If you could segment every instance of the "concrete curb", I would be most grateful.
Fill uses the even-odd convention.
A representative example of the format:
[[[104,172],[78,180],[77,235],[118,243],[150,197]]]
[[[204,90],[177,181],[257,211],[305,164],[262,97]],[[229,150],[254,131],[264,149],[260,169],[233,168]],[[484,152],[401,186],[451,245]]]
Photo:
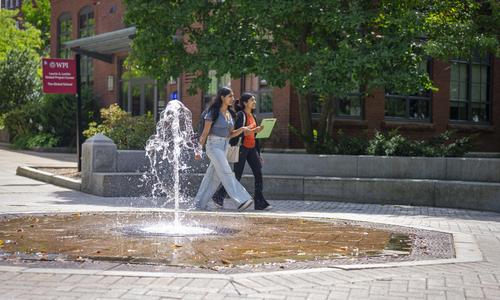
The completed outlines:
[[[54,175],[54,174],[36,169],[37,167],[41,168],[46,166],[36,166],[38,167],[30,166],[19,166],[16,171],[16,175],[22,176],[48,183],[74,190],[81,191],[81,180],[72,179],[70,178],[58,175]],[[50,168],[67,168],[62,166],[54,167],[51,166]]]

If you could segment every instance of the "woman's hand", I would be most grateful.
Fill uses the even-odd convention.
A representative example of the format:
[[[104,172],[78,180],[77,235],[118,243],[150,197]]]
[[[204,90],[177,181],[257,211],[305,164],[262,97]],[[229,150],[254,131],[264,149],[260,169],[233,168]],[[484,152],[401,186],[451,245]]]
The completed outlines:
[[[243,131],[243,133],[250,133],[252,130],[247,126],[245,127],[241,127]]]
[[[199,154],[195,154],[195,160],[199,161],[200,160],[202,159],[201,155]]]
[[[261,132],[264,128],[264,126],[259,126],[254,129],[256,133],[257,133]]]

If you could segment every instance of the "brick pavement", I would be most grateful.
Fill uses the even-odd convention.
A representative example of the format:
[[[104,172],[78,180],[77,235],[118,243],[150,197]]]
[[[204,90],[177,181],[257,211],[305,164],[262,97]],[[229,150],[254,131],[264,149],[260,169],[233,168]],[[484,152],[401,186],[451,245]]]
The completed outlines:
[[[396,266],[383,268],[353,269],[328,268],[275,272],[226,275],[221,274],[137,272],[114,270],[102,270],[90,267],[76,269],[39,268],[16,265],[0,266],[0,299],[242,299],[480,299],[500,299],[500,214],[453,209],[326,202],[272,201],[275,213],[293,215],[326,216],[330,217],[419,227],[453,232],[461,235],[465,245],[478,248],[482,255],[478,261],[422,265]],[[0,209],[2,213],[129,210],[132,200],[124,198],[100,198],[57,187],[14,175],[16,165],[27,164],[66,165],[71,162],[72,156],[12,152],[0,147]]]

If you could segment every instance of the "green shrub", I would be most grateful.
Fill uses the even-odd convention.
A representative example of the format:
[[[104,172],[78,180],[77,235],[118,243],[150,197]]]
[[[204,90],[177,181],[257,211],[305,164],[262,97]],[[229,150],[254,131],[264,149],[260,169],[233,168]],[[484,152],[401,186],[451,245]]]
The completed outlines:
[[[8,52],[5,60],[0,60],[0,113],[5,113],[26,103],[39,100],[41,92],[41,81],[38,72],[40,64],[39,58],[35,56],[28,50],[13,49]]]
[[[4,122],[9,131],[13,143],[17,136],[21,136],[20,141],[26,140],[28,136],[32,136],[41,133],[49,134],[55,137],[58,143],[52,146],[75,146],[76,140],[76,99],[74,95],[45,94],[40,100],[31,101],[12,110],[4,115]],[[83,113],[82,118],[83,128],[86,128],[91,121],[96,119],[97,113],[97,100],[96,102],[89,88],[82,91]],[[19,142],[16,144],[23,144],[22,149],[27,148],[27,144]],[[45,145],[51,145],[54,143],[48,143]]]
[[[135,117],[124,111],[116,104],[113,104],[106,108],[101,109],[101,115],[102,123],[91,122],[88,129],[84,131],[84,137],[89,138],[98,133],[102,133],[113,140],[119,149],[144,149],[146,142],[155,131],[155,125],[153,117],[151,113]]]
[[[15,149],[31,149],[40,147],[44,148],[55,147],[59,142],[59,138],[52,134],[46,133],[39,133],[37,134],[27,133],[25,134],[17,135],[12,142],[11,147]]]
[[[355,155],[396,156],[438,157],[461,157],[473,149],[473,143],[476,135],[468,136],[456,139],[456,131],[447,131],[439,135],[426,140],[410,140],[399,133],[397,129],[386,133],[378,132],[370,139],[366,138],[366,133],[360,137],[346,135],[343,131],[339,130],[336,137],[326,139],[325,143],[319,144],[317,141],[317,130],[313,131],[313,153],[320,154]],[[296,128],[290,127],[291,132],[299,136],[301,134]]]
[[[5,125],[9,132],[11,139],[15,139],[18,135],[28,135],[37,133],[41,130],[43,130],[43,126],[41,125],[40,112],[40,105],[38,101],[32,101],[34,102],[29,102],[14,109],[5,114],[4,117]]]
[[[51,133],[58,137],[60,142],[60,146],[76,146],[76,114],[77,110],[76,99],[75,95],[51,94],[46,94],[41,101],[40,113],[41,112],[40,118],[42,127],[45,128],[45,132]],[[98,114],[97,102],[94,98],[90,89],[86,88],[82,90],[82,128],[87,128],[90,122],[94,121]]]
[[[366,154],[370,155],[393,156],[411,156],[415,155],[412,143],[404,137],[397,132],[397,130],[393,130],[387,134],[376,132],[374,137],[369,141]]]
[[[360,137],[354,136],[349,136],[340,129],[337,133],[337,137],[333,140],[335,141],[334,146],[334,154],[347,155],[362,155],[366,154],[367,149],[368,145],[368,140],[365,135]]]
[[[458,157],[463,156],[473,148],[473,141],[476,136],[469,136],[458,139],[455,139],[456,132],[452,131],[447,131],[439,135],[428,140],[416,141],[409,140],[399,134],[397,130],[394,130],[386,134],[377,131],[374,138],[370,140],[367,150],[367,155],[400,156],[413,156],[436,157]]]

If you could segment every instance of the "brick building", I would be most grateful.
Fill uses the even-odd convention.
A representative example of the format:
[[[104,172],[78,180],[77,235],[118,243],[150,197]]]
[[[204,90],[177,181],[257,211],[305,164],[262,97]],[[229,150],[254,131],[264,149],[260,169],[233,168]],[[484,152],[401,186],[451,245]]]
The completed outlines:
[[[18,9],[22,7],[22,0],[0,0],[0,9]]]
[[[202,110],[220,85],[230,85],[238,98],[243,91],[249,91],[258,95],[258,117],[272,116],[278,119],[277,127],[272,139],[266,142],[265,147],[296,148],[302,144],[289,130],[289,125],[300,127],[297,98],[290,84],[282,88],[271,88],[265,80],[254,76],[233,80],[225,76],[219,78],[210,73],[212,81],[208,90],[189,96],[187,89],[192,78],[186,74],[172,81],[165,86],[161,86],[153,79],[135,76],[126,70],[123,64],[129,50],[129,43],[135,32],[135,28],[125,28],[123,21],[125,7],[120,0],[95,1],[91,0],[52,0],[51,57],[71,57],[75,51],[84,54],[82,61],[82,84],[91,86],[102,107],[117,102],[126,110],[136,115],[150,111],[157,115],[174,94],[192,110],[195,125]],[[500,152],[500,58],[491,56],[470,61],[453,60],[448,62],[429,60],[426,66],[439,91],[431,93],[416,95],[403,95],[391,94],[383,90],[375,91],[365,98],[355,94],[337,103],[335,130],[341,129],[347,133],[358,134],[365,131],[398,129],[408,137],[421,139],[430,137],[451,129],[456,130],[461,134],[479,133],[476,150]]]

